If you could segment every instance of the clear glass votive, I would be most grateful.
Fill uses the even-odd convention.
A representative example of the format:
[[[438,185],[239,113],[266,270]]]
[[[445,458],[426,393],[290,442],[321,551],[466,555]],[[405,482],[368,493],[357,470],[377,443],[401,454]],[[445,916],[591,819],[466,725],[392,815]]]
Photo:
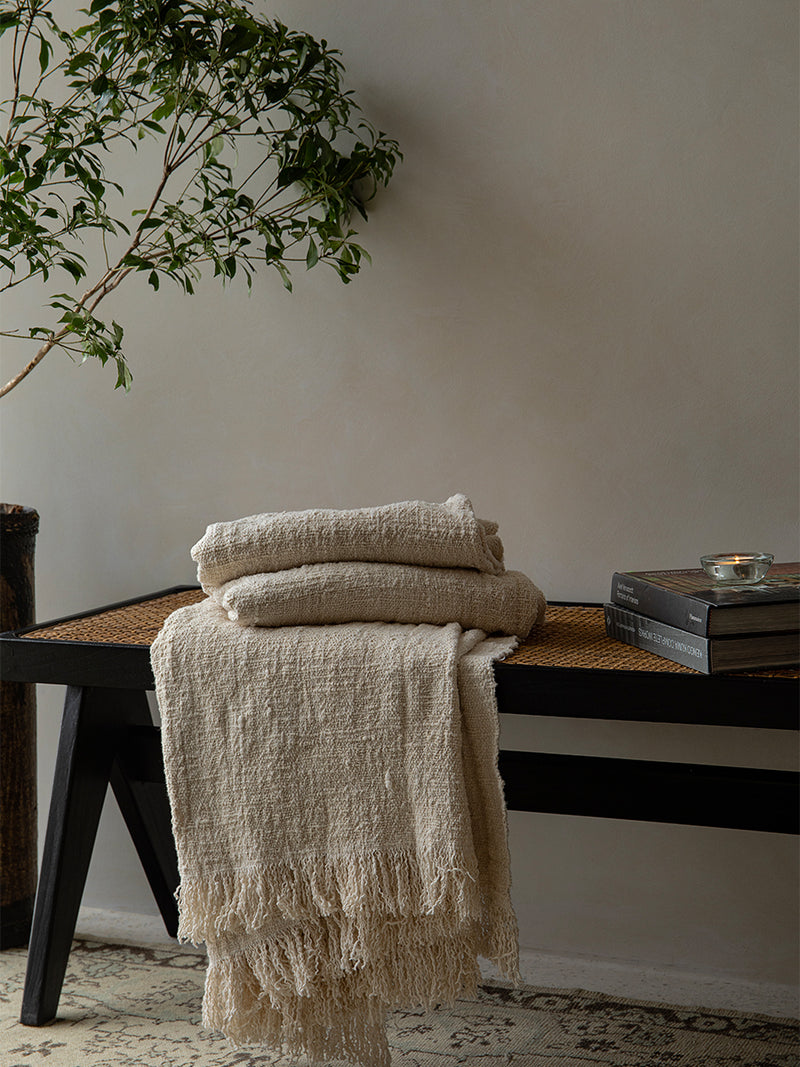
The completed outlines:
[[[775,557],[770,553],[738,552],[702,556],[700,562],[707,574],[718,584],[755,584],[764,579]]]

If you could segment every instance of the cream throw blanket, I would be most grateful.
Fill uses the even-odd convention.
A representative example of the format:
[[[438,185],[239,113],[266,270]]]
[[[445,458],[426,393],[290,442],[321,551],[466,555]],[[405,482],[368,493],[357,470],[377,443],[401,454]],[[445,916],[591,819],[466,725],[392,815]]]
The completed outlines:
[[[226,583],[210,593],[232,620],[242,625],[270,626],[331,624],[359,621],[444,624],[457,621],[463,628],[526,636],[544,609],[544,597],[532,581],[520,572],[508,571],[496,576],[460,568],[417,567],[401,564],[358,562],[310,564],[284,571],[250,575]]]
[[[442,504],[412,501],[371,508],[343,510],[319,509],[296,512],[269,513],[211,525],[190,553],[198,565],[198,580],[207,592],[230,580],[250,574],[282,570],[313,563],[349,561],[400,563],[425,566],[472,568],[492,574],[503,572],[503,548],[496,523],[476,519],[468,498],[458,493]]]
[[[493,637],[467,625],[357,621],[334,625],[304,625],[302,609],[294,621],[284,600],[281,618],[296,624],[267,627],[234,624],[214,597],[171,614],[152,648],[166,769],[180,869],[180,937],[207,943],[209,962],[203,1008],[204,1024],[239,1042],[260,1042],[316,1061],[340,1057],[368,1067],[388,1067],[385,1013],[392,1006],[435,1005],[475,991],[480,954],[514,980],[517,976],[517,931],[511,902],[504,800],[497,770],[498,731],[492,663],[512,650],[515,638]],[[256,545],[260,567],[268,557],[270,545]],[[484,562],[501,568],[502,548]],[[476,522],[480,538],[497,534]],[[420,505],[426,514],[452,506]],[[238,548],[226,554],[247,566]],[[466,508],[459,506],[457,520],[462,527]]]

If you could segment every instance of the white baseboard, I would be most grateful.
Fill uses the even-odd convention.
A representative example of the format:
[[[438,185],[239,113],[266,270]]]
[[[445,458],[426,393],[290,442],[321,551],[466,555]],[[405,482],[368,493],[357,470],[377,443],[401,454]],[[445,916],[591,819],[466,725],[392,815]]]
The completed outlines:
[[[688,1006],[724,1009],[794,1018],[800,1015],[798,986],[759,983],[723,976],[691,973],[669,968],[657,969],[640,963],[585,957],[565,957],[523,949],[521,956],[521,972],[526,983],[537,986],[574,989],[579,988],[632,998]],[[159,916],[81,907],[76,935],[108,941],[151,946],[175,946],[174,940],[169,938]],[[482,970],[485,977],[491,979],[496,974],[488,964]]]
[[[701,974],[669,968],[657,969],[639,962],[611,960],[592,957],[565,957],[523,949],[519,966],[526,984],[558,988],[579,988],[637,999],[694,1007],[715,1008],[793,1018],[800,1016],[800,991],[799,986],[754,982],[729,976]],[[487,964],[483,971],[485,978],[497,973]]]
[[[163,921],[159,915],[135,913],[82,906],[79,911],[75,937],[117,944],[172,948],[176,944],[175,939],[170,937],[165,928]]]

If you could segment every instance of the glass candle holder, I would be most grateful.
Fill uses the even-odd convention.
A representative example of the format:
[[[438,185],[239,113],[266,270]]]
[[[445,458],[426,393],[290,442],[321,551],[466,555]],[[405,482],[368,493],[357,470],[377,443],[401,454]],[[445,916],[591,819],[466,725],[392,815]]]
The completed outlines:
[[[768,553],[738,552],[702,556],[700,562],[706,573],[718,584],[755,584],[763,580],[773,562],[774,556]]]

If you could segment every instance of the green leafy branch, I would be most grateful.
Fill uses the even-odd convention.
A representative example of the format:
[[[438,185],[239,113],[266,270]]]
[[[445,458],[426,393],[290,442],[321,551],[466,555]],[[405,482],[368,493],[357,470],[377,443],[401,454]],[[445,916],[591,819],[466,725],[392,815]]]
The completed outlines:
[[[0,36],[10,43],[11,96],[0,109],[6,127],[0,134],[0,293],[33,280],[46,284],[55,271],[70,277],[74,292],[54,294],[48,304],[59,316],[55,324],[5,334],[38,342],[36,354],[0,391],[2,397],[24,379],[53,348],[117,364],[117,387],[130,388],[131,375],[122,346],[123,327],[98,319],[94,310],[130,273],[142,273],[155,291],[166,279],[190,294],[206,266],[225,282],[240,276],[251,287],[256,270],[271,266],[290,290],[292,265],[327,263],[348,283],[368,257],[351,224],[380,186],[386,186],[401,155],[397,143],[362,118],[351,93],[343,88],[340,53],[307,35],[255,16],[245,0],[93,0],[81,25],[67,33],[55,22],[49,0],[0,0]],[[156,140],[161,151],[149,194],[124,220],[120,217],[127,179],[143,140]],[[52,99],[51,86],[60,86],[59,99]],[[95,268],[100,249],[105,267]]]

